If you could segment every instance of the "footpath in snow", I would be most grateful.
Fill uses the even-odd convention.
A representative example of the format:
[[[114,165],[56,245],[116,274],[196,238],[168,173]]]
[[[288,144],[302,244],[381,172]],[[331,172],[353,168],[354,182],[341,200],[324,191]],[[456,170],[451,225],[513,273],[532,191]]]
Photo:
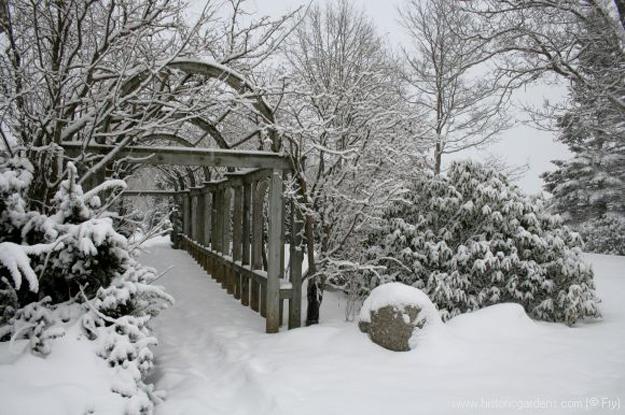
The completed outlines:
[[[356,323],[344,323],[343,300],[335,295],[327,294],[322,309],[322,325],[269,335],[264,333],[264,322],[258,314],[240,305],[206,274],[185,251],[171,249],[166,238],[151,242],[141,261],[162,271],[174,266],[159,282],[176,298],[176,305],[158,317],[155,328],[161,343],[156,350],[158,371],[152,375],[158,389],[166,391],[168,399],[156,408],[159,415],[255,414],[290,415],[516,413],[561,414],[598,414],[625,413],[625,258],[596,255],[587,256],[593,265],[604,318],[600,321],[579,324],[572,328],[557,324],[531,321],[518,305],[504,304],[454,318],[435,336],[431,336],[411,352],[393,353],[373,344],[358,329]]]

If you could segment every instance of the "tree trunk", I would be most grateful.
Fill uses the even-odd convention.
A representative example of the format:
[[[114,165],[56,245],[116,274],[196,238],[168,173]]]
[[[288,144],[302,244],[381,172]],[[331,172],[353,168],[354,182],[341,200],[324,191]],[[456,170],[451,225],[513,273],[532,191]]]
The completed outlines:
[[[435,147],[434,154],[434,174],[438,176],[441,172],[442,159],[442,155],[440,143],[437,143]]]
[[[315,277],[310,278],[307,287],[307,299],[308,301],[305,326],[308,326],[319,323],[320,306],[322,301],[323,291],[319,276],[315,276],[317,272],[314,257],[314,219],[311,214],[306,216],[305,231],[308,259],[308,274]]]
[[[310,279],[308,284],[307,291],[307,301],[308,299],[307,313],[305,325],[308,326],[319,323],[319,319],[320,307],[322,299],[323,293],[321,286],[319,277],[315,277]]]
[[[323,292],[319,277],[316,276],[309,279],[307,290],[307,297],[308,303],[307,308],[305,325],[308,326],[319,323],[319,315]],[[306,244],[308,268],[308,275],[314,275],[317,273],[314,255],[314,216],[308,212],[305,216],[304,233]],[[299,187],[299,195],[302,201],[305,205],[309,205],[307,195],[307,183],[303,174],[303,171],[299,170],[297,176]]]

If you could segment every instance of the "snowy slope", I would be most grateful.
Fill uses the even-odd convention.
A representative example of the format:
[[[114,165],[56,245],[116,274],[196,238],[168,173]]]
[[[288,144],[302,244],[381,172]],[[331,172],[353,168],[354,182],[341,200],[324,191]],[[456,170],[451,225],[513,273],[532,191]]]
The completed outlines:
[[[413,352],[393,353],[372,344],[357,328],[356,324],[343,322],[343,299],[327,293],[322,310],[322,325],[269,335],[263,332],[264,324],[259,315],[240,305],[214,282],[182,251],[172,251],[163,239],[153,244],[142,259],[147,264],[164,270],[172,265],[176,266],[160,281],[177,300],[176,305],[156,319],[156,331],[161,343],[156,352],[159,371],[153,375],[158,387],[168,393],[167,401],[156,408],[161,415],[226,414],[413,414],[492,413],[495,407],[502,413],[512,413],[523,407],[541,407],[540,414],[597,413],[619,413],[625,409],[625,257],[587,256],[594,266],[604,319],[570,328],[560,324],[538,323],[530,320],[519,306],[509,304],[499,305],[452,319],[436,336],[428,336]],[[607,407],[618,404],[620,398],[620,410],[612,411]]]

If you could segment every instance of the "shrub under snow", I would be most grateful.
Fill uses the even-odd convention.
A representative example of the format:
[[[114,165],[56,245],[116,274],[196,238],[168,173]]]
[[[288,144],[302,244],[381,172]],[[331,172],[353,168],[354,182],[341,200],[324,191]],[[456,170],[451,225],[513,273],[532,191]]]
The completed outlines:
[[[625,255],[625,219],[619,216],[606,214],[597,218],[587,221],[576,227],[585,242],[584,249],[587,252],[611,255]]]
[[[591,268],[581,260],[581,238],[562,224],[560,218],[544,211],[541,200],[525,196],[501,174],[473,162],[457,162],[452,164],[445,177],[424,176],[416,181],[405,195],[404,200],[393,203],[386,211],[380,224],[370,231],[368,242],[368,257],[386,269],[382,272],[371,273],[363,288],[368,289],[389,281],[400,281],[422,289],[437,306],[444,320],[465,312],[502,302],[520,303],[532,317],[549,321],[560,321],[571,324],[582,318],[599,316]]]
[[[77,185],[76,169],[68,163],[68,178],[61,183],[53,201],[52,213],[28,210],[25,198],[32,176],[32,166],[22,158],[0,159],[0,340],[27,347],[37,356],[45,359],[54,354],[58,339],[71,332],[71,341],[58,343],[59,347],[87,347],[103,359],[111,372],[108,392],[121,397],[127,414],[150,414],[156,399],[150,386],[142,381],[153,365],[153,356],[150,348],[157,343],[148,326],[149,320],[174,301],[161,288],[150,284],[157,278],[155,271],[138,264],[130,255],[127,240],[114,229],[112,219],[99,209],[98,192],[125,185],[119,181],[110,181],[86,193]],[[96,408],[85,407],[83,413],[97,412]],[[88,378],[73,381],[88,382]]]

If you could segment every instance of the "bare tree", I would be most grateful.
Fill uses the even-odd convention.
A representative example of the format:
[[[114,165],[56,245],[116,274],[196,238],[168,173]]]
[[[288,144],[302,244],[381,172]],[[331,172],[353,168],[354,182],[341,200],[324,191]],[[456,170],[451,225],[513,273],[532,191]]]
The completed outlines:
[[[479,18],[481,31],[473,36],[482,41],[491,54],[498,56],[498,68],[500,72],[505,72],[514,80],[515,86],[534,81],[547,73],[554,73],[571,81],[584,83],[595,87],[598,93],[605,93],[619,108],[625,108],[619,96],[610,96],[609,91],[599,85],[595,84],[578,69],[583,47],[588,40],[578,36],[591,19],[595,21],[589,24],[601,28],[604,38],[614,38],[622,54],[625,50],[625,2],[621,0],[590,0],[586,1],[566,0],[486,0],[478,2],[463,2],[462,9]]]
[[[312,6],[291,40],[287,41],[284,49],[288,64],[289,85],[279,114],[287,138],[286,149],[292,157],[297,175],[301,208],[305,216],[305,233],[309,262],[308,309],[307,324],[317,323],[324,281],[328,278],[338,277],[361,266],[355,261],[358,229],[390,198],[401,188],[401,181],[393,179],[408,170],[407,155],[416,153],[407,149],[408,117],[401,99],[401,82],[396,66],[370,20],[347,1],[340,1],[324,7]]]
[[[254,107],[259,91],[242,81],[271,54],[292,29],[291,14],[280,18],[249,21],[241,8],[242,1],[231,2],[232,9],[226,23],[215,14],[216,5],[210,0],[195,20],[190,25],[184,15],[186,4],[180,0],[132,0],[118,1],[52,0],[44,2],[7,1],[2,8],[0,42],[4,46],[0,58],[0,76],[3,80],[0,98],[0,132],[7,144],[9,134],[30,151],[40,173],[58,170],[56,153],[59,145],[68,142],[116,144],[116,150],[103,157],[82,157],[76,162],[83,167],[83,183],[96,172],[111,167],[124,168],[124,163],[112,164],[114,153],[133,143],[149,144],[167,141],[182,145],[232,147],[241,143],[241,131],[265,145],[271,121]],[[31,199],[45,202],[58,183],[59,174],[38,174]],[[225,76],[209,76],[187,69],[202,61],[208,61],[235,80],[229,83]],[[260,131],[244,130],[260,123]]]
[[[517,1],[490,0],[466,4],[466,9],[481,19],[483,30],[478,36],[489,44],[489,50],[498,54],[499,68],[519,85],[533,81],[546,75],[553,75],[565,81],[569,90],[569,99],[564,105],[543,111],[539,120],[557,127],[559,140],[568,145],[573,157],[569,160],[555,160],[556,170],[543,176],[546,189],[554,195],[554,208],[573,224],[597,219],[603,215],[615,214],[622,217],[625,211],[625,201],[622,190],[625,185],[624,163],[625,155],[624,129],[625,121],[625,109],[623,73],[625,66],[625,2],[621,0],[590,0],[586,1],[566,0],[553,1],[523,0]]]
[[[510,120],[506,115],[509,94],[500,74],[488,66],[492,54],[485,46],[487,42],[468,34],[477,29],[475,18],[461,9],[458,2],[445,0],[410,0],[399,10],[401,22],[411,39],[413,45],[403,50],[408,64],[404,75],[412,87],[407,98],[421,117],[425,127],[422,138],[431,143],[433,150],[433,159],[431,167],[435,174],[440,174],[443,156],[485,144],[496,138],[498,134],[511,126]]]

